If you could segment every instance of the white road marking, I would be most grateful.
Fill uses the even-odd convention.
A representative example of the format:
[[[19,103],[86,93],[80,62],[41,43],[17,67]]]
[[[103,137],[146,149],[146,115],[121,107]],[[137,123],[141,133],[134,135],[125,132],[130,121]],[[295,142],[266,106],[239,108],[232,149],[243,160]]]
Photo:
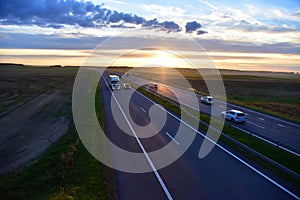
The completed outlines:
[[[259,118],[260,120],[265,121],[265,119],[263,118]]]
[[[246,122],[248,123],[258,127],[262,129],[265,129],[265,127],[259,125],[249,121]]]
[[[135,138],[138,144],[146,158],[155,175],[162,188],[166,195],[169,200],[173,200],[173,198],[170,193],[167,187],[163,181],[160,175],[154,165],[147,152],[141,142],[139,138],[133,128],[120,105],[115,96],[113,92],[111,92],[112,96],[117,104],[120,110],[128,125],[134,135]],[[108,84],[106,80],[104,79],[106,83],[107,87],[108,85]]]
[[[175,137],[174,139],[168,132],[165,132],[168,137],[172,140],[178,145],[180,145],[180,144],[176,139],[175,141]]]
[[[297,199],[299,199],[299,197],[295,194],[280,184],[257,169],[228,150],[208,137],[204,134],[197,130],[186,122],[176,116],[167,110],[163,110],[165,111],[170,115],[176,119],[180,121],[185,125],[198,133],[198,134],[207,139],[218,147],[222,150],[230,155],[258,174],[260,175],[275,185],[279,188],[287,193],[293,197]],[[155,170],[154,172],[157,178],[157,176],[159,176],[158,180],[161,184],[161,185],[169,199],[173,199],[166,186],[162,180],[158,172]],[[153,164],[149,156],[145,150],[143,146],[141,147],[148,161],[150,160],[151,163],[149,163],[152,168],[152,165],[154,169],[155,169]],[[153,100],[147,97],[141,93],[137,91],[138,94],[142,96],[146,99],[154,104],[156,104]],[[124,116],[125,114],[118,103],[113,93],[112,94],[112,95],[116,101]],[[136,132],[132,132],[134,133],[139,145],[142,145],[139,139],[135,133]],[[131,129],[133,130],[133,129],[127,118],[126,117],[125,118]],[[106,81],[105,79],[106,84],[108,85]],[[164,108],[158,107],[162,109]]]
[[[285,126],[281,124],[276,124],[281,127],[285,127]]]
[[[142,107],[140,107],[141,110],[145,113],[146,113],[146,110]]]
[[[176,119],[180,121],[188,127],[197,132],[198,134],[207,139],[222,150],[230,155],[234,158],[236,159],[255,172],[263,177],[267,180],[275,185],[282,190],[286,192],[293,197],[297,199],[299,199],[299,197],[295,194],[271,178],[266,175],[262,172],[257,169],[231,152],[225,148],[208,137],[204,134],[194,128],[186,122],[176,116],[167,110],[165,110],[168,114],[172,116]],[[141,93],[137,91],[137,93],[144,97],[146,99],[154,104],[155,104],[155,102]],[[159,107],[162,109],[164,108]]]
[[[232,106],[238,107],[239,109],[244,110],[242,109],[249,111],[249,112],[258,114],[267,118],[272,118],[272,119],[280,121],[290,125],[300,127],[300,124],[298,124],[291,122],[280,119],[269,115],[252,110],[247,108],[226,102],[228,104],[227,107]],[[131,76],[129,79],[137,84],[145,84],[152,81],[150,81],[148,80],[143,78]],[[179,88],[168,86],[172,90],[178,90],[178,91],[187,95],[190,95],[190,92],[188,91],[179,89]],[[215,99],[216,102],[219,102],[224,103],[224,101],[222,101]],[[163,85],[162,83],[161,85]],[[199,96],[201,96],[200,94]]]

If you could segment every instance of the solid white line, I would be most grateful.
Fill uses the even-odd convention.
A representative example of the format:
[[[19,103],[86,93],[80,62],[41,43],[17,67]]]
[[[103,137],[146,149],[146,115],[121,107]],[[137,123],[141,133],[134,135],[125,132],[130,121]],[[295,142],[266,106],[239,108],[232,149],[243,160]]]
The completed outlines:
[[[145,113],[146,113],[146,110],[142,107],[140,107],[141,110]]]
[[[282,120],[278,118],[276,118],[272,116],[257,112],[253,110],[248,109],[243,107],[228,103],[228,105],[236,106],[243,109],[248,110],[248,111],[253,112],[257,114],[277,120],[293,125],[300,127],[300,125],[290,122]],[[258,135],[252,134],[255,137],[276,146],[278,145],[274,143],[259,136]],[[300,154],[293,151],[284,147],[280,146],[278,147],[280,148],[291,153],[295,155],[300,156]],[[240,130],[249,134],[251,134],[250,132],[236,126],[234,126],[235,128],[240,129]],[[195,108],[194,107],[184,103],[182,104],[193,109],[197,110],[199,109]],[[135,80],[135,81],[131,79],[133,82],[137,83],[139,82]],[[260,120],[265,121],[263,118],[259,118]],[[222,105],[218,107],[225,107]],[[245,115],[250,115],[247,113],[245,113]],[[219,102],[224,103],[223,101],[219,101]],[[265,129],[265,127],[262,128]],[[179,88],[174,88],[177,89]],[[189,93],[188,95],[190,95]],[[185,94],[185,91],[184,92]],[[251,125],[251,122],[250,123]]]
[[[258,127],[262,129],[265,129],[265,127],[261,126],[249,121],[246,122],[248,123]]]
[[[199,131],[194,128],[190,125],[184,121],[180,119],[179,118],[168,111],[167,110],[165,111],[176,119],[180,121],[188,127],[197,132],[198,134],[207,139],[221,149],[245,165],[255,172],[263,177],[267,180],[275,185],[293,197],[297,199],[300,199],[297,195],[287,189],[283,186],[278,183],[269,177],[252,166],[246,162],[223,147]],[[136,92],[154,104],[156,104],[155,102],[144,95],[137,91]],[[159,107],[159,108],[163,109],[160,107]]]
[[[281,124],[276,124],[281,127],[285,127],[285,126]]]
[[[278,147],[293,154],[298,156],[299,158],[300,156],[300,154],[290,150],[282,146],[280,146]]]
[[[237,126],[233,125],[232,126],[244,132],[246,132],[246,133],[251,135],[257,138],[259,138],[259,139],[264,141],[275,146],[277,146],[277,144],[265,139],[264,138],[257,135],[256,134],[252,134],[252,133]]]
[[[267,118],[271,118],[275,120],[277,120],[290,125],[300,127],[300,124],[295,123],[284,120],[273,116],[258,112],[254,110],[249,109],[241,106],[226,102],[227,103],[227,107],[233,106],[234,107],[238,107],[239,109],[243,109],[248,111],[252,113],[255,113],[261,116],[263,116]],[[134,82],[138,84],[140,81],[144,83],[145,84],[152,81],[150,81],[148,80],[143,78],[137,77],[133,75],[129,78],[129,79]],[[170,86],[167,86],[173,90],[177,90],[188,95],[190,95],[190,92],[182,89]],[[222,103],[223,105],[224,101],[216,100],[214,101],[218,101]],[[135,80],[132,80],[133,79]],[[138,79],[140,80],[137,80]]]
[[[288,149],[282,146],[278,146],[279,145],[266,139],[250,132],[239,127],[234,125],[231,125],[234,127],[248,134],[250,134],[255,137],[268,143],[272,145],[277,146],[280,148],[293,154],[299,157],[300,157],[300,154],[291,150]]]
[[[246,133],[253,135],[253,136],[266,142],[275,146],[277,146],[282,149],[291,153],[297,156],[300,156],[300,154],[284,147],[278,145],[266,139],[243,129],[237,126],[232,125],[236,128]],[[264,116],[276,119],[281,121],[286,122],[286,121],[261,113],[251,110],[248,109],[240,106],[235,105],[236,106],[240,108],[242,108],[255,113],[260,114]],[[184,105],[193,109],[197,109],[189,105],[183,103],[183,105]],[[150,101],[155,104],[155,102],[154,102],[140,93],[139,94],[143,96]],[[178,120],[181,120],[172,114],[168,112],[168,113],[174,117]],[[297,124],[291,123],[289,124],[298,126]],[[228,105],[233,105],[233,104],[228,103]],[[244,113],[247,115],[248,115],[248,113]],[[222,103],[224,102],[220,101],[218,102],[222,102]],[[264,127],[262,128],[264,129],[266,128]],[[132,81],[135,82],[137,81]],[[264,118],[259,118],[262,119]],[[249,123],[248,120],[247,122]],[[255,123],[254,125],[256,125]],[[263,127],[259,127],[261,128]],[[251,125],[251,122],[250,123]]]
[[[259,118],[260,120],[265,121],[265,119],[263,118]]]
[[[139,138],[134,130],[125,114],[116,98],[114,94],[111,92],[112,95],[120,110],[127,123],[135,137],[137,142],[141,149],[154,173],[162,188],[166,195],[169,200],[173,200],[173,198],[158,172],[149,156],[146,151],[144,147],[139,139]],[[107,84],[106,80],[104,79],[106,83]]]
[[[180,144],[176,139],[175,141],[175,137],[174,139],[168,132],[165,132],[168,137],[172,140],[178,145],[180,145]]]

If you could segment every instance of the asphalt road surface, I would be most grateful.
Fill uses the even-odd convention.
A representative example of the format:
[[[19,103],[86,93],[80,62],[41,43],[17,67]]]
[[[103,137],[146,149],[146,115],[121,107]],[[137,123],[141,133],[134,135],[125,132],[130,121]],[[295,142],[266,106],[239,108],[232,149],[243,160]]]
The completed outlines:
[[[215,111],[213,117],[220,117],[220,113],[225,110],[234,109],[239,110],[245,113],[246,117],[246,124],[235,124],[235,126],[239,128],[262,136],[268,139],[277,144],[283,145],[285,147],[298,153],[300,153],[300,125],[265,114],[239,106],[219,101],[216,100],[214,105]],[[163,95],[172,99],[177,99],[178,96],[185,100],[184,104],[191,105],[193,104],[189,102],[192,97],[192,92],[180,89],[162,84],[159,84],[158,89],[158,93]],[[150,83],[150,81],[131,75],[125,78],[134,83],[141,85]],[[198,96],[199,100],[199,108],[202,113],[211,114],[211,105],[200,104],[200,96]],[[176,93],[177,97],[173,94]]]
[[[290,193],[266,178],[223,149],[215,146],[211,152],[205,157],[201,159],[198,156],[199,150],[204,138],[197,133],[192,143],[184,154],[177,160],[171,164],[161,169],[146,173],[129,173],[118,171],[115,172],[118,195],[119,199],[180,199],[293,199]],[[153,102],[136,92],[131,96],[129,95],[131,91],[123,89],[118,91],[113,92],[114,98],[106,82],[102,78],[100,83],[105,112],[107,134],[111,141],[123,149],[131,152],[140,153],[144,150],[149,158],[144,160],[150,165],[157,166],[156,159],[150,153],[162,148],[166,145],[172,143],[174,149],[169,149],[170,156],[186,142],[184,140],[175,140],[176,134],[180,125],[180,120],[173,115],[167,113],[166,118],[166,122],[161,130],[157,133],[153,134],[148,130],[156,130],[156,124],[151,123],[149,112],[150,107],[153,106]],[[119,126],[114,119],[115,115],[120,116],[122,124],[134,123],[142,127],[152,124],[146,132],[141,129],[135,129],[134,132],[141,139],[138,139],[125,133]],[[186,125],[184,134],[193,134],[193,130]],[[116,104],[116,100],[120,106],[112,108],[111,104]],[[125,103],[129,99],[129,106]],[[111,155],[114,161],[115,156]],[[113,163],[120,163],[118,160]],[[147,138],[147,135],[152,136]]]

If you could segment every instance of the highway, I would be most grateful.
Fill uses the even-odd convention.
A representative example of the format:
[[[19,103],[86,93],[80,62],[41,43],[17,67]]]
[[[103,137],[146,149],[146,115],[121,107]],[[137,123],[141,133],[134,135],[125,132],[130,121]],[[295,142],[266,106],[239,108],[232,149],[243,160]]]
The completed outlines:
[[[115,170],[116,181],[118,194],[119,199],[202,199],[289,199],[298,198],[296,195],[275,182],[228,151],[220,146],[215,146],[211,152],[205,158],[199,159],[198,154],[203,138],[200,134],[196,134],[195,138],[186,152],[177,160],[165,168],[146,173],[128,173]],[[112,93],[103,77],[100,82],[106,120],[106,126],[107,134],[111,141],[123,149],[133,152],[146,154],[145,163],[147,161],[149,165],[157,166],[156,158],[150,153],[162,148],[167,144],[172,143],[174,148],[170,150],[170,157],[185,141],[183,140],[175,140],[176,133],[181,122],[177,117],[167,112],[166,122],[161,130],[153,136],[151,133],[142,129],[131,129],[132,135],[136,134],[139,139],[129,135],[120,128],[114,119],[115,114],[123,121],[119,123],[134,127],[131,123],[135,123],[143,127],[150,124],[149,109],[153,106],[153,102],[137,92],[130,96],[130,90],[119,90]],[[190,127],[186,125],[184,134],[193,134],[194,130]],[[151,123],[151,127],[146,130],[156,130],[156,124]],[[118,106],[112,108],[112,102],[116,103]],[[129,106],[125,103],[129,101]],[[111,158],[114,160],[114,154]],[[146,135],[152,136],[147,138]],[[113,162],[118,163],[115,159]]]
[[[214,106],[216,111],[214,117],[220,117],[220,113],[227,107],[227,110],[231,109],[235,109],[244,112],[247,118],[245,124],[233,124],[239,129],[263,136],[276,144],[279,144],[299,154],[300,154],[300,125],[265,114],[236,105],[228,103],[226,105],[224,102],[216,100]],[[174,93],[178,96],[185,100],[185,104],[189,105],[193,104],[188,101],[192,98],[192,92],[163,84],[159,84],[157,92],[162,95],[172,99],[177,100],[177,98]],[[132,75],[125,77],[122,77],[129,81],[141,85],[147,84],[153,82],[148,80],[138,77]],[[200,104],[200,95],[198,95],[199,101],[199,110],[203,113],[207,114],[211,114],[211,105]]]

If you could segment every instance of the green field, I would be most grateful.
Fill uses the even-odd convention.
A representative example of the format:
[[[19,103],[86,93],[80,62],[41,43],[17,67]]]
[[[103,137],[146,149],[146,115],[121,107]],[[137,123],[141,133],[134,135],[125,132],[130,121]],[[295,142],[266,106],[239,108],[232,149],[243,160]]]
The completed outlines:
[[[300,74],[267,72],[251,72],[228,70],[220,70],[221,75],[224,83],[228,102],[234,103],[240,105],[285,119],[300,123]],[[132,68],[122,68],[112,67],[113,70],[124,72],[128,71],[132,74],[157,82],[166,83],[172,86],[184,89],[192,89],[190,88],[182,88],[181,79],[181,75],[185,77],[189,81],[191,85],[199,94],[208,95],[209,93],[205,82],[197,70],[193,69],[180,69],[172,70],[160,68],[143,68],[130,70]],[[205,69],[199,69],[200,73],[205,74],[214,78],[215,76],[211,70]]]

